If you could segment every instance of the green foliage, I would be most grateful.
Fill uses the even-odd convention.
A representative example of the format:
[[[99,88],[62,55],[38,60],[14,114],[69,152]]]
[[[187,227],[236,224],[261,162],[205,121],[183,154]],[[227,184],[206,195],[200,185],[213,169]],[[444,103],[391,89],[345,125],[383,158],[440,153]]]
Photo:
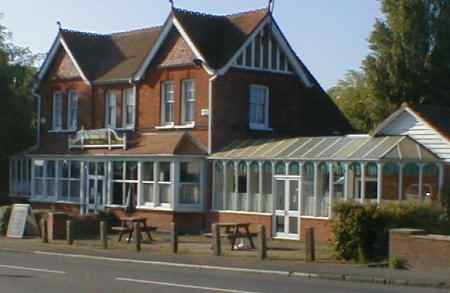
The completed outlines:
[[[11,206],[3,206],[1,207],[0,208],[0,235],[5,235],[7,231],[7,228],[10,216],[12,210]]]
[[[32,145],[34,141],[33,134],[34,108],[34,100],[31,94],[31,85],[33,81],[33,77],[36,71],[33,66],[36,56],[32,55],[29,49],[16,46],[11,41],[11,34],[0,23],[0,95],[2,104],[0,110],[0,178],[7,178],[8,174],[8,157],[17,153]]]
[[[417,205],[412,203],[392,204],[384,206],[379,206],[371,204],[362,204],[354,202],[338,203],[334,208],[335,217],[332,222],[332,229],[334,237],[334,248],[336,253],[339,258],[347,260],[355,260],[361,262],[387,257],[388,247],[388,230],[394,228],[410,228],[423,229],[430,233],[443,234],[450,234],[450,224],[445,209],[432,205]]]
[[[334,98],[341,97],[336,103],[346,115],[356,129],[366,132],[372,129],[382,121],[405,101],[411,104],[427,104],[450,107],[450,44],[450,0],[380,0],[382,4],[383,19],[377,19],[369,39],[370,54],[362,61],[362,71],[350,71],[343,80],[339,81],[336,87],[329,90],[329,94]]]
[[[407,261],[404,259],[397,257],[393,257],[389,259],[389,263],[388,264],[389,268],[394,269],[406,269],[407,267]]]

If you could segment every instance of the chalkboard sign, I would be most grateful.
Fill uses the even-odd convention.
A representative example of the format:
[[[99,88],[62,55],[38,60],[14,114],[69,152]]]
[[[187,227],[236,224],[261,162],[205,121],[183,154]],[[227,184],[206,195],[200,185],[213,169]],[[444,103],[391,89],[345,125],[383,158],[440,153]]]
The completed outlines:
[[[28,204],[14,204],[10,217],[8,225],[7,233],[7,237],[12,238],[23,238],[27,221],[27,219],[31,214],[31,206]]]

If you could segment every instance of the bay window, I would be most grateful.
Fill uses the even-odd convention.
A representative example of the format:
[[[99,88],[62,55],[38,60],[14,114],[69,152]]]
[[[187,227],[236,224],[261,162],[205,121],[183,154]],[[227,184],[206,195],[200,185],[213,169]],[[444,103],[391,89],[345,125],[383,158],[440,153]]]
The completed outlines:
[[[112,197],[112,204],[122,206],[131,204],[135,205],[135,201],[137,200],[138,168],[138,163],[131,161],[126,162],[118,161],[114,161],[113,164]]]
[[[109,128],[116,128],[117,126],[117,108],[118,92],[113,90],[107,92],[106,101],[106,127]]]
[[[196,205],[200,204],[200,172],[201,164],[198,162],[180,162],[180,184],[179,203],[189,205]]]
[[[78,126],[79,112],[79,100],[76,91],[72,90],[70,90],[68,94],[68,118],[67,122],[68,126],[67,126],[69,130],[77,130]]]
[[[171,163],[169,162],[159,162],[158,165],[158,201],[160,205],[166,205],[166,206],[170,205],[172,180],[171,179]]]
[[[33,181],[34,187],[34,196],[44,196],[45,194],[44,188],[45,184],[44,182],[45,178],[45,162],[40,160],[36,160],[33,162],[34,174],[34,183]]]
[[[251,85],[250,88],[250,119],[249,123],[250,129],[257,130],[264,130],[269,129],[269,91],[268,87],[257,85]]]
[[[80,188],[81,170],[81,166],[80,162],[63,160],[58,162],[58,200],[65,201],[76,202],[80,202]]]
[[[175,86],[173,81],[166,81],[162,83],[162,124],[165,125],[173,125],[175,122],[175,115],[174,111],[175,103]]]
[[[182,110],[183,114],[183,120],[182,118],[183,123],[191,123],[195,121],[195,114],[196,92],[196,84],[195,80],[184,80],[182,84],[183,84],[182,96],[183,106]]]
[[[135,93],[134,89],[130,88],[124,90],[124,109],[123,122],[124,128],[129,128],[127,129],[134,128],[135,126],[135,122],[136,104],[136,100]]]
[[[155,187],[155,180],[154,176],[155,172],[155,163],[153,162],[143,162],[142,165],[142,192],[140,200],[140,205],[143,206],[153,206],[155,203],[155,195],[154,191]]]
[[[56,92],[53,97],[53,110],[52,112],[53,116],[52,123],[53,130],[62,130],[63,126],[63,104],[64,94],[61,92]]]

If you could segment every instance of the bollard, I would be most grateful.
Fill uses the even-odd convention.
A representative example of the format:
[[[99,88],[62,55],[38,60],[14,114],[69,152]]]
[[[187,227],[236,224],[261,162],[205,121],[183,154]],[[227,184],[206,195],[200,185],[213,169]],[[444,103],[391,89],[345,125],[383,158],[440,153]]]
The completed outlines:
[[[70,246],[71,245],[73,244],[73,233],[72,220],[67,220],[66,223],[66,236],[67,242]]]
[[[170,226],[171,236],[171,248],[173,253],[176,254],[178,251],[178,236],[176,224],[172,222]]]
[[[43,244],[44,243],[48,243],[48,238],[47,221],[43,218],[41,218],[40,221],[41,236]]]
[[[136,247],[136,251],[141,251],[141,238],[140,227],[140,223],[137,222],[133,223],[133,224]]]
[[[212,227],[212,232],[213,248],[213,252],[215,256],[221,256],[221,243],[220,232],[220,228],[217,224],[213,224]]]
[[[306,261],[313,262],[315,261],[315,237],[314,228],[312,227],[310,227],[306,229],[305,246],[305,251],[306,255],[305,257]]]
[[[102,244],[103,249],[107,249],[108,247],[108,241],[107,237],[108,227],[107,223],[105,221],[101,221],[100,224],[100,237]]]
[[[267,248],[266,233],[266,229],[264,225],[260,225],[258,229],[258,243],[257,247],[258,251],[258,256],[260,260],[263,260],[267,258]]]

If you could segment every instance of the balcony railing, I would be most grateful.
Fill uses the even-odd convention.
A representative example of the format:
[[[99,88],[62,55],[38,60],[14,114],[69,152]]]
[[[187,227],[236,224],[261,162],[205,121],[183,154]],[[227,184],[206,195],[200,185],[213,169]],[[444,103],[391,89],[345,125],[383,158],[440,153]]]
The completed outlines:
[[[127,149],[127,138],[125,133],[119,135],[115,130],[107,128],[109,129],[82,130],[78,131],[75,135],[69,136],[68,141],[69,149],[77,149],[100,148],[106,148],[110,149],[117,148]]]

